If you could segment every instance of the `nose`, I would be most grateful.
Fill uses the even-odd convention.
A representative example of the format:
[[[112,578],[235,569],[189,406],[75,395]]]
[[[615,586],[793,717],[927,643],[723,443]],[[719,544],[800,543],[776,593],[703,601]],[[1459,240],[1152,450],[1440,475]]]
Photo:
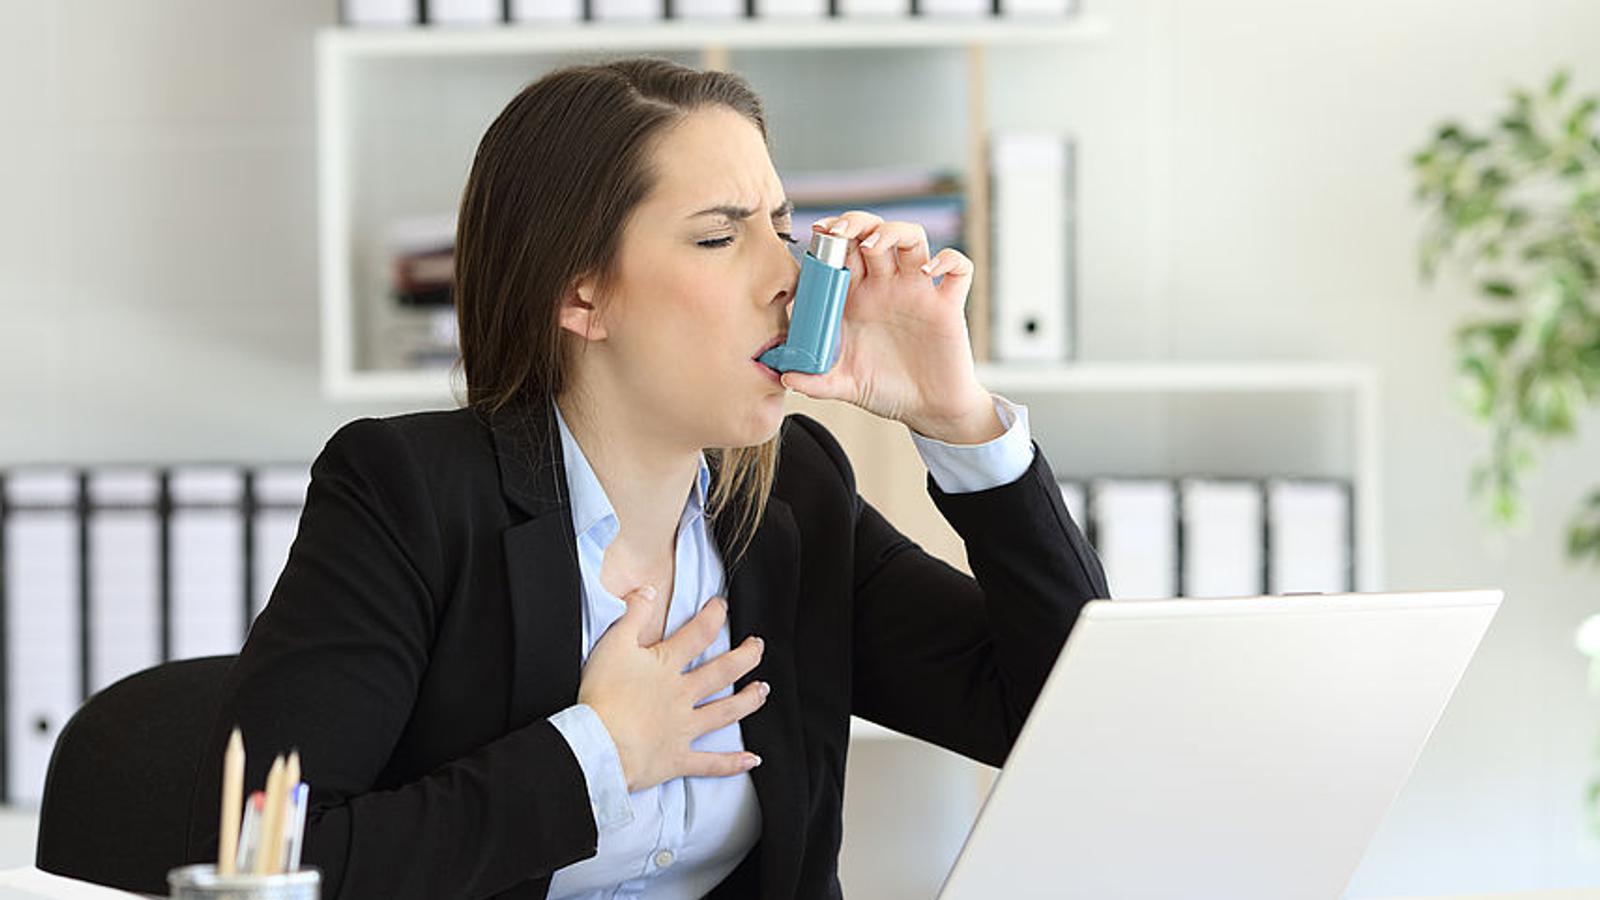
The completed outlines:
[[[791,313],[800,270],[800,263],[789,249],[789,245],[780,239],[776,242],[777,248],[774,254],[776,287],[769,303],[783,303],[786,322]]]

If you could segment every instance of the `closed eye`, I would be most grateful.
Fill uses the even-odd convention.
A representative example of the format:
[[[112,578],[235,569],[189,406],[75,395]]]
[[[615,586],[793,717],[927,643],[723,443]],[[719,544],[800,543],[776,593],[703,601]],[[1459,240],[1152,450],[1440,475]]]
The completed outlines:
[[[696,243],[700,246],[710,248],[718,248],[727,246],[733,241],[733,235],[718,238],[705,240]],[[796,244],[800,242],[789,232],[779,232],[778,235],[791,244]]]

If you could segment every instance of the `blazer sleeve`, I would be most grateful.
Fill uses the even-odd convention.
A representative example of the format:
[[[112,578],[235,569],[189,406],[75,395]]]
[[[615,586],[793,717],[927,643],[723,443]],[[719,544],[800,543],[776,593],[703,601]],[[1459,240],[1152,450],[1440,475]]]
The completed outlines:
[[[938,510],[964,540],[972,576],[928,553],[892,526],[877,509],[856,492],[854,475],[844,451],[820,423],[802,419],[840,471],[854,504],[853,713],[996,767],[1003,764],[1084,603],[1110,595],[1101,562],[1067,511],[1054,475],[1035,440],[1030,467],[1013,482],[974,492],[945,493],[929,474],[925,484]]]
[[[298,747],[311,791],[302,860],[321,869],[327,898],[463,898],[487,896],[595,853],[596,829],[581,768],[567,742],[546,718],[531,722],[407,784],[384,784],[383,773],[412,709],[433,642],[439,598],[445,595],[445,565],[439,527],[426,481],[403,436],[384,419],[360,419],[339,428],[315,461],[298,532],[279,580],[224,683],[220,711],[198,774],[190,816],[190,859],[216,859],[221,756],[231,727],[240,725],[247,744],[246,787],[263,785],[273,754]]]

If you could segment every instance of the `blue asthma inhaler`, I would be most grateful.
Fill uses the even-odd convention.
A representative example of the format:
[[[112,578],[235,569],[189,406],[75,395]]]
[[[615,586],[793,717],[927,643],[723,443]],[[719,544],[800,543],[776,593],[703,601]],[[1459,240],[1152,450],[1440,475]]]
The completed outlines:
[[[759,361],[780,372],[795,371],[818,374],[827,372],[838,359],[840,348],[840,325],[851,273],[845,264],[849,238],[816,232],[803,258],[785,342],[758,356]]]

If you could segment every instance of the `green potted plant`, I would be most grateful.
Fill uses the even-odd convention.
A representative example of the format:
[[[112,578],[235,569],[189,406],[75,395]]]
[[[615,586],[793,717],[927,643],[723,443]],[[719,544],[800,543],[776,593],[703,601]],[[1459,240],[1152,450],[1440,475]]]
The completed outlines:
[[[1456,330],[1458,398],[1491,431],[1487,459],[1473,467],[1471,489],[1475,498],[1485,499],[1491,522],[1507,527],[1522,520],[1521,479],[1532,469],[1538,443],[1573,436],[1575,414],[1600,400],[1600,132],[1594,127],[1600,97],[1567,98],[1568,72],[1558,71],[1541,93],[1513,90],[1511,108],[1488,130],[1481,132],[1447,121],[1411,159],[1417,178],[1416,197],[1429,209],[1419,253],[1423,280],[1432,282],[1441,263],[1452,258],[1483,298],[1483,311]],[[1567,531],[1568,557],[1600,562],[1600,490],[1590,492]]]
[[[1485,501],[1490,522],[1508,528],[1524,519],[1520,491],[1541,443],[1573,437],[1575,415],[1600,401],[1600,134],[1595,124],[1600,98],[1571,96],[1569,71],[1556,71],[1542,91],[1512,90],[1510,108],[1483,132],[1447,121],[1410,160],[1417,178],[1416,197],[1429,211],[1419,251],[1423,281],[1432,282],[1441,263],[1451,260],[1481,298],[1481,310],[1455,332],[1458,397],[1475,418],[1489,427],[1488,454],[1471,472],[1471,495]],[[1588,489],[1566,530],[1568,560],[1600,563],[1600,489]],[[1600,691],[1600,617],[1598,613],[1578,627],[1577,647],[1591,658],[1590,685]],[[1590,787],[1589,806],[1600,826],[1600,781]]]

